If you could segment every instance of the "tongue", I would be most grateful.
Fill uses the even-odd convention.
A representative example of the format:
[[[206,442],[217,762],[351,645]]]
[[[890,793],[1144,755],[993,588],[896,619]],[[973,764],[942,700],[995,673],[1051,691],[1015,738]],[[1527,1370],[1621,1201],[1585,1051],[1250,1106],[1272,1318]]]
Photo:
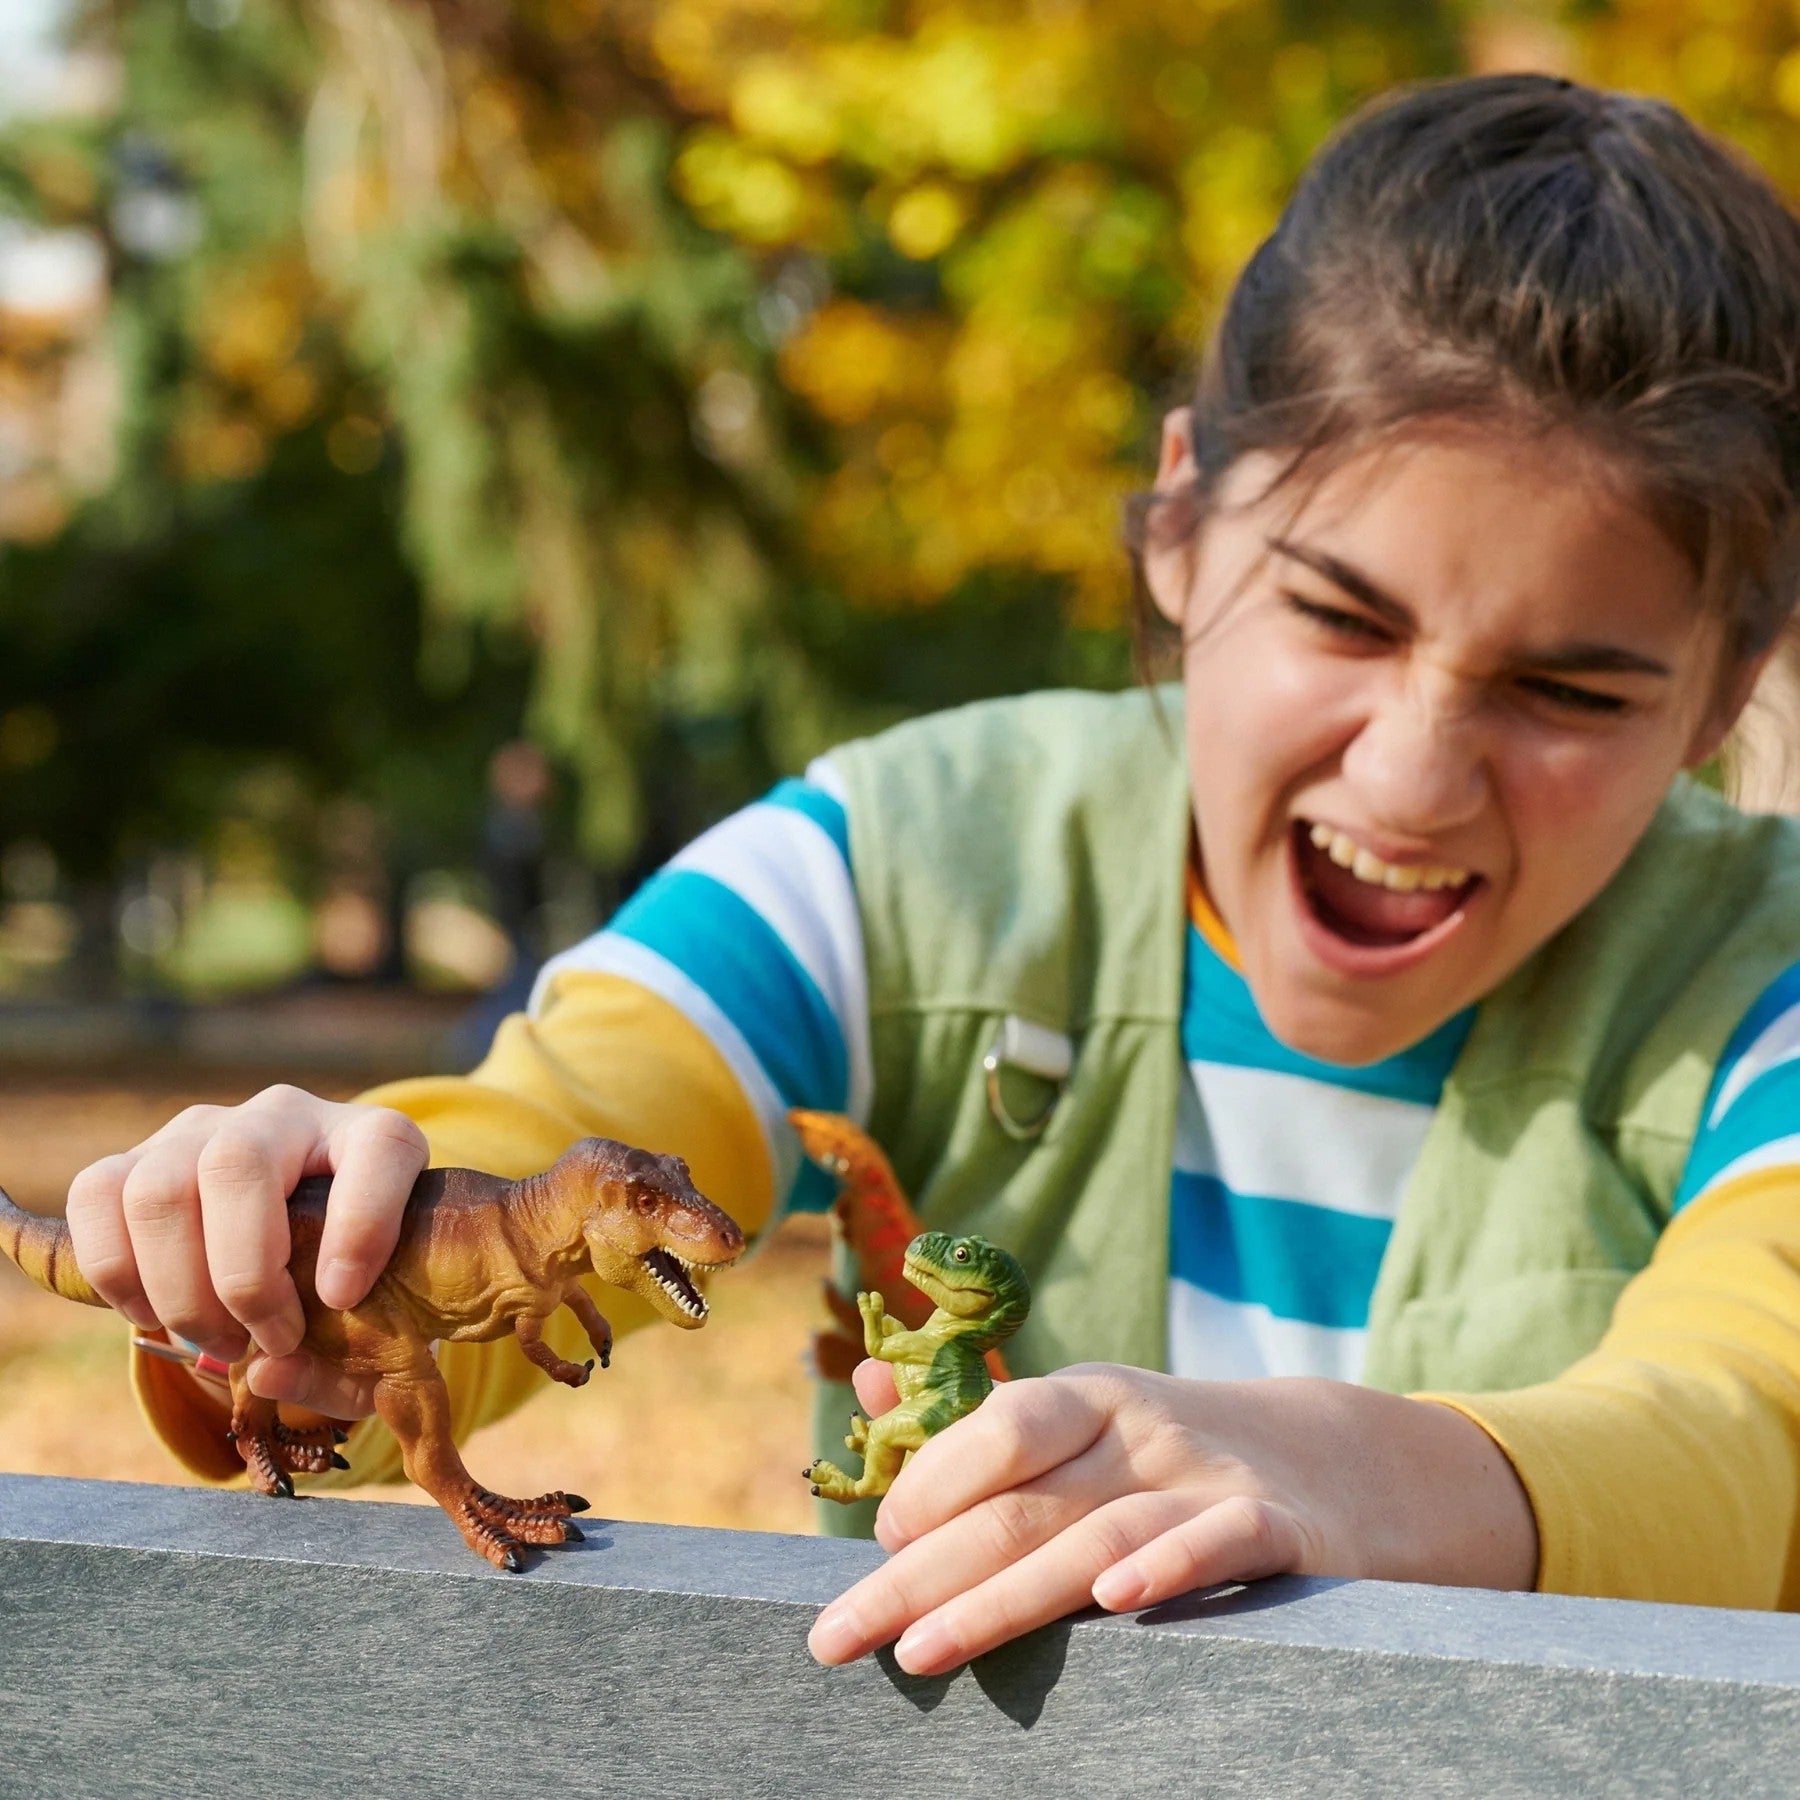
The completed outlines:
[[[1357,879],[1351,871],[1336,864],[1314,846],[1302,840],[1303,884],[1325,924],[1353,941],[1380,944],[1402,943],[1440,924],[1456,910],[1465,893],[1462,887],[1400,892]]]

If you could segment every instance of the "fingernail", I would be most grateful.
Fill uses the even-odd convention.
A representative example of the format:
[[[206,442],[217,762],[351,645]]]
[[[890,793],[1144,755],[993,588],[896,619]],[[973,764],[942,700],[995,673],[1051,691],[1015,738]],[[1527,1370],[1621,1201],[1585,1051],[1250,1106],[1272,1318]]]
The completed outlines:
[[[958,1659],[958,1652],[949,1632],[934,1616],[915,1623],[900,1639],[895,1650],[896,1660],[907,1673],[918,1675],[937,1673],[941,1668]]]
[[[352,1304],[352,1296],[358,1293],[362,1272],[358,1266],[346,1259],[336,1258],[325,1265],[316,1275],[315,1288],[320,1300],[329,1307],[342,1310]]]
[[[808,1640],[809,1648],[816,1660],[825,1665],[835,1665],[851,1659],[860,1649],[859,1633],[849,1611],[836,1602],[823,1610],[815,1622]]]
[[[1147,1583],[1141,1574],[1129,1563],[1122,1563],[1106,1570],[1095,1580],[1091,1591],[1096,1604],[1111,1610],[1126,1610],[1138,1604],[1147,1590]]]

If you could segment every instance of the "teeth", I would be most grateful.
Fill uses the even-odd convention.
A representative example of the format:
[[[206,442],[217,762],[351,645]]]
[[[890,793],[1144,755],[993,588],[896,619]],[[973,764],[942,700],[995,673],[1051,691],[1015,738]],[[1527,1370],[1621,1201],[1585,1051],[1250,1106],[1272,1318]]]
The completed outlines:
[[[1397,865],[1387,863],[1343,832],[1323,823],[1313,823],[1308,832],[1311,843],[1325,853],[1333,863],[1349,870],[1356,879],[1400,892],[1410,892],[1421,888],[1429,891],[1461,886],[1470,879],[1471,872],[1463,868],[1434,865]]]

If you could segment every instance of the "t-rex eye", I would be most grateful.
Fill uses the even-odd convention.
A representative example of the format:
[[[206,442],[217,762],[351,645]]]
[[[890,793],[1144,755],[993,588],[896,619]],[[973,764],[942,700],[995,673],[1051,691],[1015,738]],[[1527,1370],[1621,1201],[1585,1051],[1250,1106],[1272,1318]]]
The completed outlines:
[[[969,1260],[970,1252],[966,1245],[958,1245],[953,1252],[954,1260],[960,1263],[965,1263]]]

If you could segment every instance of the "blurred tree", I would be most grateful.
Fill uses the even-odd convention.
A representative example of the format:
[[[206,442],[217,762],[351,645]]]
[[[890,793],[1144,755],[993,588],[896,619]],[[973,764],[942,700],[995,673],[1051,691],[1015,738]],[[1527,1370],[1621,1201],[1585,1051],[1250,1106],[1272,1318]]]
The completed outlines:
[[[93,858],[141,832],[186,829],[248,754],[285,757],[321,789],[381,787],[423,830],[451,769],[475,807],[480,763],[524,705],[529,729],[578,780],[581,841],[604,864],[628,868],[836,737],[901,713],[1013,687],[1125,679],[1119,512],[1226,286],[1329,124],[1391,82],[1476,66],[1548,65],[1673,95],[1791,180],[1800,178],[1800,50],[1789,0],[1587,0],[1485,8],[1466,0],[1105,0],[191,0],[183,9],[88,0],[77,31],[119,60],[118,104],[85,121],[18,123],[0,147],[0,195],[38,222],[86,230],[105,250],[121,415],[117,470],[37,547],[0,562],[0,752],[25,774],[0,786],[0,836],[28,828]],[[127,719],[165,719],[124,780],[87,787],[74,742],[113,764]]]

